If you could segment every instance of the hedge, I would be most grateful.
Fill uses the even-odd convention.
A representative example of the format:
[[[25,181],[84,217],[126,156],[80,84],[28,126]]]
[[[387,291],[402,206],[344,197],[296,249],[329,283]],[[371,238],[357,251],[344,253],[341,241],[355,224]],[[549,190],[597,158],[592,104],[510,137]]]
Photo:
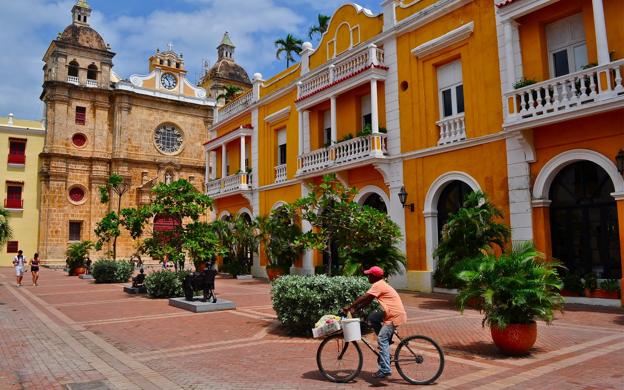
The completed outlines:
[[[184,279],[190,272],[185,270],[177,271],[177,272],[166,270],[160,270],[149,274],[146,276],[144,284],[148,294],[152,298],[162,298],[181,297],[185,295],[182,288],[182,283]]]
[[[127,261],[119,261],[102,259],[104,260],[99,260],[94,263],[92,269],[92,274],[96,283],[120,283],[127,282],[130,278],[134,270],[134,265]]]

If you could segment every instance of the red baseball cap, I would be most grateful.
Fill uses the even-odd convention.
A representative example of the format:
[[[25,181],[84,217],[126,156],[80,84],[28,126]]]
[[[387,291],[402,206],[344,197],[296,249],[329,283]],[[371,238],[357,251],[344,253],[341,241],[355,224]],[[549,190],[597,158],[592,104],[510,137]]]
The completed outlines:
[[[377,266],[374,266],[364,271],[364,274],[367,275],[372,275],[378,277],[383,277],[384,275],[384,270],[381,268]]]

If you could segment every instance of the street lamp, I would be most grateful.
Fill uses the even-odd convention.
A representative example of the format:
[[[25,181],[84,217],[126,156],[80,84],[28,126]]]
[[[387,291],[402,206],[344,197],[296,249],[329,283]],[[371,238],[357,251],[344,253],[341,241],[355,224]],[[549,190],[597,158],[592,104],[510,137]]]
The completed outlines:
[[[621,175],[624,174],[624,151],[622,148],[618,153],[615,158],[616,162],[617,169],[618,171]]]
[[[403,208],[408,207],[409,207],[411,212],[414,212],[414,203],[411,203],[406,205],[408,194],[406,191],[404,186],[402,186],[398,195],[400,201],[403,207]]]

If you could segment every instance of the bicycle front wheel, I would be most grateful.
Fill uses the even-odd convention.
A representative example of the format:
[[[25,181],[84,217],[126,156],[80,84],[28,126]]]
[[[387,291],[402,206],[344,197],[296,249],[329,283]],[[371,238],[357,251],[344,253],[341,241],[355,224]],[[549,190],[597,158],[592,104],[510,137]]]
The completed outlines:
[[[316,358],[318,367],[322,375],[327,379],[333,382],[342,383],[350,381],[358,375],[362,368],[363,358],[361,350],[359,346],[356,342],[345,342],[342,334],[337,334],[324,339],[321,343],[318,349]]]
[[[405,380],[411,384],[431,384],[442,374],[444,367],[444,355],[442,350],[435,341],[425,336],[413,335],[402,340],[395,353],[395,365],[399,373]]]

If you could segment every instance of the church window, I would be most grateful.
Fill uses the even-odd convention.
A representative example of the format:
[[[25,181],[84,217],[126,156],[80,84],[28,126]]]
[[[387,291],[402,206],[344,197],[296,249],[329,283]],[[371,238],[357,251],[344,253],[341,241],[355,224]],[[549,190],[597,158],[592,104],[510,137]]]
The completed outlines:
[[[94,64],[92,64],[88,66],[87,73],[87,79],[92,80],[97,80],[97,75],[98,69],[96,65]]]
[[[164,60],[162,59],[160,59],[159,62],[160,65],[163,65],[164,64]]]
[[[72,144],[77,147],[82,147],[86,144],[87,140],[86,136],[84,134],[80,133],[77,133],[72,136]]]
[[[176,62],[176,68],[180,69],[178,68],[180,68],[180,63],[178,62]]]
[[[171,64],[171,60],[167,60],[167,66],[169,66],[170,68]]]
[[[157,128],[154,134],[154,141],[157,148],[160,152],[168,154],[176,153],[180,151],[183,141],[183,136],[180,130],[173,125],[169,124],[164,124]]]
[[[7,244],[7,253],[17,253],[19,248],[19,244],[18,241],[8,241]]]
[[[85,194],[84,189],[79,186],[74,186],[70,188],[69,193],[69,197],[72,202],[77,203],[81,202],[84,200]]]
[[[26,139],[9,138],[9,145],[8,164],[25,164],[25,155]]]
[[[69,224],[69,241],[80,241],[81,239],[82,221],[70,221]]]
[[[86,123],[86,107],[77,106],[75,112],[75,124],[80,125],[85,125]]]
[[[73,77],[78,77],[79,68],[79,64],[75,61],[70,62],[70,63],[68,67],[68,76]]]

